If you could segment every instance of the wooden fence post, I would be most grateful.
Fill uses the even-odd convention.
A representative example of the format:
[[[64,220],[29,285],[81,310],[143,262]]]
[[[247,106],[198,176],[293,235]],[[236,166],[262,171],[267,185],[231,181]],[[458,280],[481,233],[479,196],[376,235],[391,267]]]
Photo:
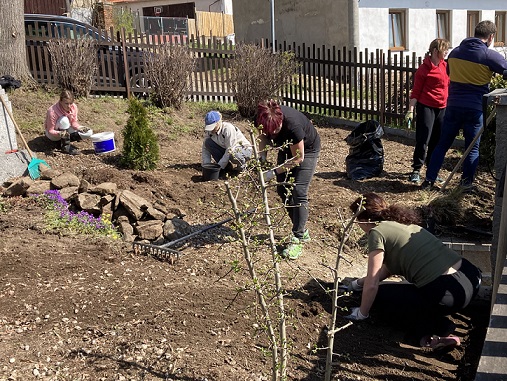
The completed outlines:
[[[130,80],[131,80],[127,57],[127,52],[125,40],[126,38],[125,33],[125,29],[123,26],[121,29],[121,43],[123,60],[125,76],[126,84],[125,82],[127,93],[127,98],[131,98],[131,93]]]

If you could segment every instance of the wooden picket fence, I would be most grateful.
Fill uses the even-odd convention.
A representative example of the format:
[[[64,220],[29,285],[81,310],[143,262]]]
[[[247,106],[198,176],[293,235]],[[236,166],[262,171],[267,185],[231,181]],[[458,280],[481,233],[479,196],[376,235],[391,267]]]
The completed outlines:
[[[277,53],[291,51],[301,66],[289,85],[282,90],[280,95],[286,103],[303,111],[358,121],[375,119],[383,124],[400,125],[408,105],[408,100],[413,74],[422,61],[421,57],[405,55],[401,52],[365,51],[338,49],[334,47],[298,45],[282,43],[276,46]],[[153,36],[117,33],[98,29],[98,71],[92,93],[128,96],[132,94],[147,95],[152,91],[144,75],[145,57],[159,44],[186,44],[195,56],[196,66],[191,76],[192,88],[187,98],[196,101],[217,101],[227,103],[235,102],[231,85],[230,64],[234,56],[234,44],[219,37]],[[51,68],[46,36],[27,36],[27,58],[32,75],[38,82],[51,86],[57,86]],[[273,48],[265,41],[260,43],[266,50]]]

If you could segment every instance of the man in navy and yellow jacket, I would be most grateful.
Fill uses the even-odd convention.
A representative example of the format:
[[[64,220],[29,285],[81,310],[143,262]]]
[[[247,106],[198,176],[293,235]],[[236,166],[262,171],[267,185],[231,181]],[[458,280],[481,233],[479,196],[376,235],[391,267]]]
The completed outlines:
[[[489,92],[489,84],[494,73],[502,74],[507,68],[507,62],[501,54],[489,47],[492,43],[497,30],[495,24],[490,21],[481,21],[475,28],[474,37],[464,39],[459,46],[452,50],[448,57],[448,70],[450,78],[449,93],[446,112],[439,142],[434,151],[427,169],[426,178],[422,185],[423,189],[431,188],[434,184],[446,154],[461,129],[465,138],[465,146],[468,147],[479,132],[483,124],[483,114],[482,101],[483,95]],[[479,160],[479,137],[463,163],[463,170],[461,178],[461,185],[467,190],[471,190]]]

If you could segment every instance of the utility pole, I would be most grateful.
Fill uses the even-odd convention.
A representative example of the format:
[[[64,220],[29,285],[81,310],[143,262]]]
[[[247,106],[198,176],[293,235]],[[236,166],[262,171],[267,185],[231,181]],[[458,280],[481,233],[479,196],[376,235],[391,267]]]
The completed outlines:
[[[274,54],[276,52],[275,41],[275,0],[271,0],[271,31],[272,37],[271,35],[272,41],[272,50]]]

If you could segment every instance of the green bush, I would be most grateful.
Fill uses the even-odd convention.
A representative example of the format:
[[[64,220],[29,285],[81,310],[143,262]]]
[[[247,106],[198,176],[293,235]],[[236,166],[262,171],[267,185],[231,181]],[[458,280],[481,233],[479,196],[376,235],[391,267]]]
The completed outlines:
[[[135,98],[131,98],[129,102],[129,106],[127,111],[130,115],[126,126],[123,130],[123,137],[124,141],[121,161],[123,165],[130,169],[141,170],[152,170],[156,168],[159,160],[159,146],[157,137],[149,124],[146,110],[140,101]]]

